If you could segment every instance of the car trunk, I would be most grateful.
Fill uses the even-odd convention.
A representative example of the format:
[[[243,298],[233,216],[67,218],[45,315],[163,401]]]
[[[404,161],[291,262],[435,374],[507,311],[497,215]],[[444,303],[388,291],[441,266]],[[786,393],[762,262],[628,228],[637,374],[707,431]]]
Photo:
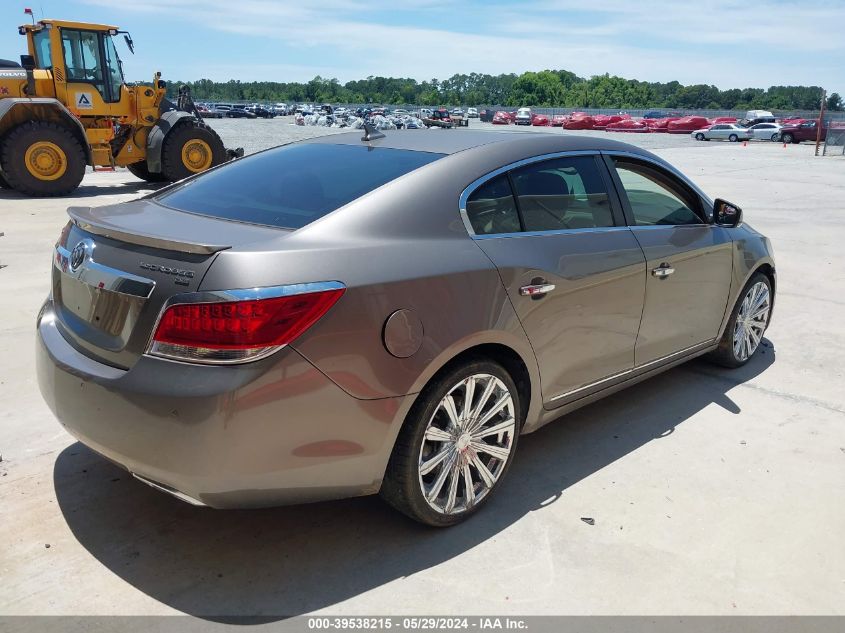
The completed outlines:
[[[164,302],[175,294],[197,291],[206,272],[220,251],[275,237],[286,231],[189,214],[164,207],[150,200],[139,200],[129,203],[98,208],[72,207],[67,211],[72,219],[55,251],[52,272],[52,296],[58,327],[66,339],[79,351],[99,361],[123,369],[129,369],[146,350]]]

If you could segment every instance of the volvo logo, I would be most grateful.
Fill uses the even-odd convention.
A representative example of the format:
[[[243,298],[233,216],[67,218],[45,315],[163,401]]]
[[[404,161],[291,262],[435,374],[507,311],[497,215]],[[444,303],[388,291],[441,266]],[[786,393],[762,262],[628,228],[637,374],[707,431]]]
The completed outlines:
[[[85,241],[80,241],[71,251],[69,264],[71,272],[75,272],[85,261],[88,249],[87,245]]]

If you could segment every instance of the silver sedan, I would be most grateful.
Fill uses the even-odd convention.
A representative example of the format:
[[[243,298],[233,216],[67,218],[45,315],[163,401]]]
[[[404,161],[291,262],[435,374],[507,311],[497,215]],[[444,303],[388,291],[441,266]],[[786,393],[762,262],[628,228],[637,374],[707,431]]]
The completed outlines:
[[[776,142],[780,141],[780,134],[781,126],[776,123],[765,122],[756,124],[747,128],[748,132],[751,133],[753,139],[760,140],[768,140]]]
[[[715,124],[703,129],[692,132],[691,136],[697,140],[702,141],[715,139],[718,140],[728,140],[734,142],[745,140],[749,140],[753,137],[749,130],[734,124],[723,123],[725,124]]]

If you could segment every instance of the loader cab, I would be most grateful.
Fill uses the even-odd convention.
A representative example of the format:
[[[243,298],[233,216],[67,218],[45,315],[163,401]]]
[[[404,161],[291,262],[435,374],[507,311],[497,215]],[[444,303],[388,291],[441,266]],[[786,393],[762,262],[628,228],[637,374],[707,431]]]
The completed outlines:
[[[37,68],[50,72],[56,88],[56,96],[67,104],[71,111],[80,116],[95,116],[112,114],[112,105],[120,103],[125,87],[122,65],[112,37],[118,34],[118,28],[112,26],[52,20],[44,20],[34,25],[21,27],[21,32],[28,32],[31,55],[35,57]]]

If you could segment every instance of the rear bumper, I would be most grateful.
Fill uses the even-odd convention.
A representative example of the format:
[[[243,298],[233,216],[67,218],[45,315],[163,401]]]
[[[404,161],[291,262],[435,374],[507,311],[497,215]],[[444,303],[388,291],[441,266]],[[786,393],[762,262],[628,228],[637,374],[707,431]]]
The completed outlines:
[[[220,508],[269,506],[363,495],[377,492],[394,442],[412,396],[360,401],[350,396],[289,347],[264,360],[237,366],[198,366],[143,356],[129,371],[110,367],[81,354],[64,339],[55,322],[50,300],[39,314],[36,348],[38,381],[43,397],[63,426],[83,443],[158,488],[203,505]]]

